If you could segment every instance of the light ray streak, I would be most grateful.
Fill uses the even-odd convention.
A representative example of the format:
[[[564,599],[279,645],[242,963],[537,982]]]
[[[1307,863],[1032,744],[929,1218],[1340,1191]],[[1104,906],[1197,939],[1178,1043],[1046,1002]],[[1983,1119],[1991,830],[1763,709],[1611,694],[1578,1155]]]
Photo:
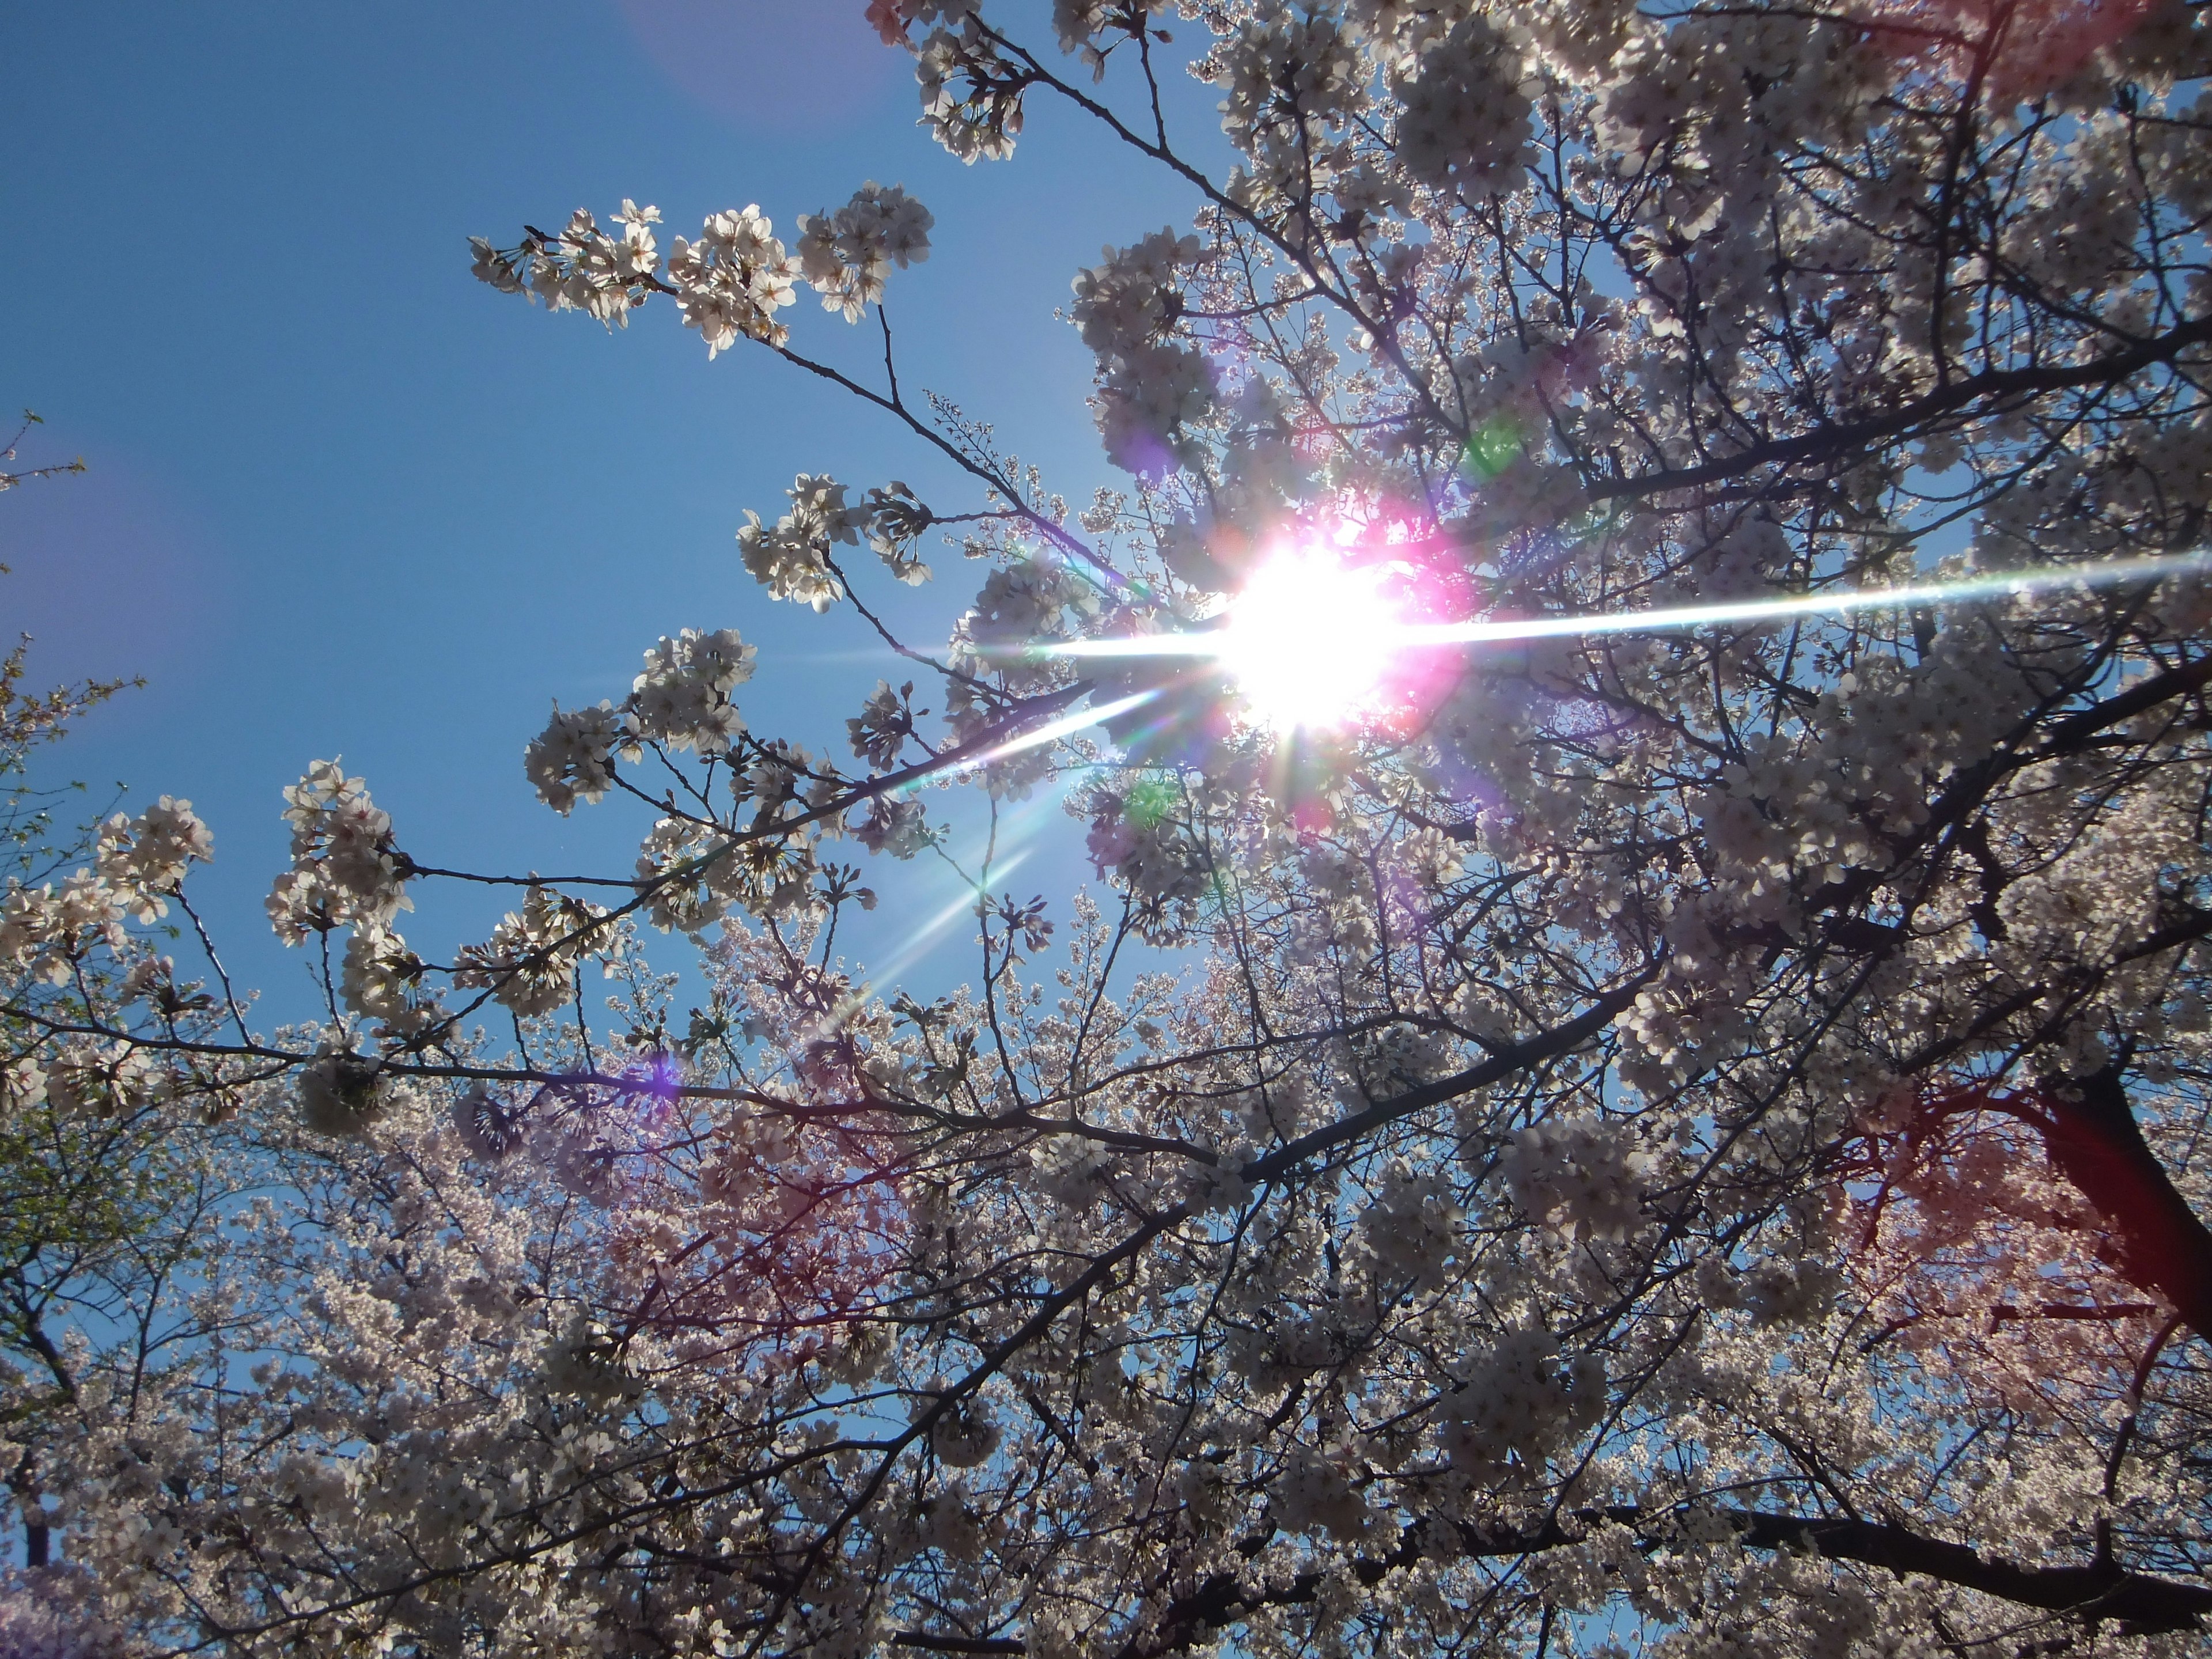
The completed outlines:
[[[984,878],[915,929],[889,959],[877,966],[865,980],[855,985],[825,1023],[825,1030],[842,1025],[878,986],[896,981],[939,943],[945,933],[963,916],[974,917],[979,902],[988,902],[989,887],[1004,879],[1028,859],[1030,849],[1024,848],[1005,856],[990,867]]]
[[[2212,554],[2200,552],[2113,561],[2093,565],[2039,567],[1891,588],[1857,589],[1629,611],[1400,625],[1394,632],[1396,643],[1407,648],[1684,629],[1724,623],[1760,623],[1802,617],[1899,609],[2067,587],[2101,587],[2212,568]],[[1038,648],[1046,654],[1079,658],[1219,657],[1225,652],[1224,629],[1115,639],[1082,640]]]
[[[850,988],[844,999],[824,1017],[817,1035],[830,1036],[858,1012],[878,987],[896,981],[939,943],[945,933],[963,915],[975,915],[979,902],[988,902],[988,887],[1002,880],[1028,859],[1032,848],[1018,848],[986,864],[975,885],[913,930],[889,958]],[[1102,705],[1079,709],[964,760],[939,777],[957,778],[993,762],[1048,744],[1140,707],[1159,696],[1158,689],[1150,689]],[[1026,817],[1032,823],[1048,805],[1041,801]],[[919,781],[902,793],[911,794],[919,787]],[[1009,826],[1000,826],[1002,838]]]
[[[983,766],[1056,741],[1136,709],[1160,695],[1155,687],[1102,705],[1085,706],[1012,738],[969,757],[927,781],[960,778]],[[926,781],[919,779],[906,793],[912,793]]]

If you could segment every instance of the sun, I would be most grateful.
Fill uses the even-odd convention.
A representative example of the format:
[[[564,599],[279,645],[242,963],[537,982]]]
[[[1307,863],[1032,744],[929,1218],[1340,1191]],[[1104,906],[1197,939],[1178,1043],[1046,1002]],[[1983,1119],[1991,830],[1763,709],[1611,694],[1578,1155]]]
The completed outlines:
[[[1401,647],[1404,625],[1381,586],[1384,573],[1372,567],[1351,567],[1328,548],[1304,547],[1281,550],[1259,567],[1230,603],[1218,655],[1255,721],[1281,732],[1341,729],[1370,712]]]

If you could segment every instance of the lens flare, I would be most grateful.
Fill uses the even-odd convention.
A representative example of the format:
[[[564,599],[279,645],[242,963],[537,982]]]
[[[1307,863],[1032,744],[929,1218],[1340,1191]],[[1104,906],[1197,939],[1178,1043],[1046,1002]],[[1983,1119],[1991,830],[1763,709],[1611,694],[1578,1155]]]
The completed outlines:
[[[1246,594],[1260,591],[1248,614],[1245,594],[1232,605],[1229,629],[1075,641],[1049,647],[1051,653],[1073,658],[1214,658],[1230,665],[1239,679],[1271,686],[1279,678],[1328,677],[1337,705],[1355,711],[1403,653],[1531,640],[1677,631],[1728,625],[1761,626],[1799,617],[1873,613],[2071,589],[2093,590],[2176,576],[2212,574],[2212,554],[2197,552],[2023,568],[1888,588],[1826,590],[1777,597],[1635,611],[1513,617],[1492,617],[1440,623],[1401,623],[1378,590],[1364,585],[1369,573],[1345,568],[1323,553],[1263,569]],[[1322,702],[1318,684],[1285,690],[1285,702]],[[1347,696],[1340,688],[1356,680],[1359,688]],[[1283,571],[1279,591],[1271,573]]]
[[[1773,598],[1586,615],[1479,620],[1413,627],[1401,631],[1401,642],[1407,647],[1460,646],[1498,641],[1681,630],[1731,624],[1756,627],[1802,617],[1842,616],[1970,602],[2065,589],[2093,590],[2177,575],[2200,574],[2212,568],[2212,555],[2200,552],[1993,572],[1948,580],[1883,588],[1824,591]]]
[[[943,942],[948,932],[964,918],[975,919],[979,902],[988,902],[989,885],[1002,881],[1027,860],[1030,850],[1024,848],[987,866],[979,886],[962,893],[937,914],[921,922],[896,946],[888,959],[875,967],[866,979],[857,983],[823,1022],[821,1030],[826,1036],[839,1029],[884,986],[896,987],[907,972]]]
[[[1381,587],[1383,573],[1371,567],[1352,567],[1323,547],[1280,551],[1256,570],[1231,603],[1224,626],[1209,643],[1255,720],[1279,732],[1331,728],[1355,720],[1372,708],[1397,650],[1405,625]]]

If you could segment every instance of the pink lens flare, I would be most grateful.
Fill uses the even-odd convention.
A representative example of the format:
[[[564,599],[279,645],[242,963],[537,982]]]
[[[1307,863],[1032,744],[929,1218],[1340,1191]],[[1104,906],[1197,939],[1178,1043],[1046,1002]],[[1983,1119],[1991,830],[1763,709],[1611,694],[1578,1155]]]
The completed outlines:
[[[2118,44],[2141,27],[2156,9],[2156,0],[1854,0],[1839,9],[1864,32],[1868,46],[1899,58],[1917,58],[1936,78],[1962,89],[1972,88],[1982,100],[2001,108],[2020,100],[2034,99],[2068,79],[2100,50]]]

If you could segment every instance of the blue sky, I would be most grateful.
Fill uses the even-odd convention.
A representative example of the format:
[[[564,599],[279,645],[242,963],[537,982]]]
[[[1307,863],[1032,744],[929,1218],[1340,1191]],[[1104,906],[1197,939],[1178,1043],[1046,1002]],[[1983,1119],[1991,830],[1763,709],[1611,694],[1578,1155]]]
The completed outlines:
[[[856,622],[768,602],[738,566],[732,535],[748,506],[772,517],[796,471],[828,471],[859,488],[902,477],[945,511],[976,505],[887,422],[763,355],[740,350],[713,362],[664,306],[612,337],[580,316],[548,317],[471,280],[465,238],[651,200],[680,233],[708,211],[757,201],[784,233],[869,179],[904,184],[937,215],[936,252],[891,288],[903,383],[951,396],[1079,503],[1110,473],[1084,408],[1090,362],[1054,309],[1101,247],[1188,217],[1191,199],[1059,110],[1038,104],[1014,161],[963,168],[918,131],[909,59],[878,46],[856,0],[382,0],[376,5],[233,0],[12,8],[0,38],[0,114],[9,239],[0,261],[0,405],[33,406],[48,420],[23,460],[86,456],[93,471],[0,501],[0,628],[34,633],[34,677],[144,673],[149,684],[91,718],[53,759],[68,776],[191,797],[217,832],[217,863],[195,881],[243,980],[270,991],[270,1014],[301,1008],[301,963],[269,936],[259,901],[286,857],[277,792],[315,757],[343,755],[422,861],[477,869],[627,871],[643,820],[611,806],[561,821],[533,801],[520,760],[549,706],[621,695],[647,645],[684,626],[734,626],[761,647],[762,672],[744,698],[754,729],[826,746],[888,664],[853,659],[872,643]],[[819,309],[810,294],[792,313],[795,344],[859,371],[875,366],[874,339]],[[489,925],[485,904],[453,894],[426,903],[410,935],[435,951]],[[1066,820],[1012,886],[1061,893],[1079,871],[1080,826]],[[933,636],[971,595],[981,571],[939,549],[939,581],[914,601]],[[874,955],[945,901],[941,883],[877,920]],[[1210,93],[1178,94],[1194,139],[1211,128]]]

